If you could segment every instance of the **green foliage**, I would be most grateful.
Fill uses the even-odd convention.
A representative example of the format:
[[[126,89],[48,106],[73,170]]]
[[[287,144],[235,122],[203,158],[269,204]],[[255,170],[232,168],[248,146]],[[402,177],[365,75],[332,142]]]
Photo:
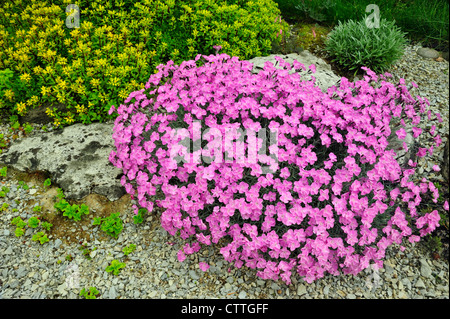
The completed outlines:
[[[137,215],[133,216],[133,220],[135,224],[141,224],[143,222],[144,218],[144,214],[148,213],[147,212],[147,209],[143,208],[140,208]]]
[[[0,170],[0,176],[5,177],[7,176],[7,167],[5,166],[6,167],[2,167]]]
[[[31,228],[37,228],[39,226],[40,222],[40,220],[36,217],[35,216],[31,217],[28,221],[28,226]]]
[[[9,205],[8,203],[3,203],[0,209],[0,211],[6,211],[8,209]]]
[[[122,250],[124,254],[125,256],[126,254],[126,256],[132,252],[136,249],[136,245],[135,244],[131,244],[128,246],[123,248]]]
[[[358,20],[365,15],[367,6],[371,4],[379,5],[380,15],[388,20],[395,20],[397,25],[412,39],[423,42],[424,46],[437,45],[443,48],[448,48],[449,12],[449,2],[445,0],[386,0],[375,2],[370,0],[274,0],[278,5],[284,17],[303,22],[319,22],[323,25],[331,26],[335,26],[339,21],[344,22],[351,20]],[[369,14],[374,11],[368,11]]]
[[[23,221],[21,217],[17,216],[18,217],[13,218],[11,222],[12,225],[16,225],[19,228],[24,228],[27,224]]]
[[[33,212],[40,212],[42,208],[41,206],[34,206],[33,208]]]
[[[55,203],[54,206],[59,211],[63,212],[63,216],[65,216],[76,221],[80,221],[83,215],[85,215],[89,214],[89,208],[86,204],[81,204],[81,206],[79,206],[75,204],[74,205],[70,205],[65,199],[61,199],[60,201]]]
[[[89,290],[87,290],[84,288],[81,290],[80,295],[81,296],[86,298],[84,299],[96,299],[96,297],[99,293],[99,291],[94,287],[90,287]]]
[[[42,244],[41,245],[49,241],[49,238],[48,240],[47,235],[42,232],[39,232],[34,235],[33,234],[32,240],[34,241],[38,241]]]
[[[336,63],[348,70],[356,70],[355,75],[364,66],[369,68],[377,73],[381,73],[396,61],[402,57],[406,40],[403,33],[398,29],[393,21],[381,20],[379,28],[374,27],[370,28],[366,25],[365,19],[358,21],[351,20],[345,23],[339,23],[329,34],[325,43],[327,51]]]
[[[46,230],[49,231],[50,231],[50,230],[53,225],[54,224],[52,224],[48,222],[42,222],[41,227]]]
[[[124,263],[122,263],[117,260],[112,260],[111,264],[108,266],[107,266],[105,270],[108,272],[112,272],[114,275],[118,275],[120,271],[120,269],[124,268],[127,265]]]
[[[47,190],[48,188],[51,184],[51,179],[49,178],[47,178],[44,182],[43,184],[45,189]]]
[[[15,231],[15,236],[18,237],[22,236],[25,232],[23,228],[21,228],[17,227]]]
[[[281,28],[285,34],[288,29],[287,22],[274,21],[281,14],[273,0],[245,1],[236,0],[160,1],[124,1],[120,2],[79,0],[77,4],[82,12],[79,28],[67,28],[64,24],[69,14],[64,11],[68,1],[56,0],[51,7],[47,2],[14,4],[7,3],[0,10],[0,36],[2,40],[2,49],[0,53],[0,69],[3,73],[5,89],[1,91],[0,107],[8,109],[13,113],[23,115],[30,109],[47,105],[47,114],[54,119],[54,126],[70,125],[76,122],[88,123],[112,119],[115,115],[107,115],[111,105],[118,105],[133,91],[142,89],[159,64],[172,60],[177,64],[192,59],[198,54],[214,54],[216,45],[223,46],[220,52],[246,59],[269,54],[272,42],[281,40],[275,36]],[[67,105],[67,111],[58,111],[51,106],[60,103]]]
[[[29,188],[29,186],[23,181],[19,181],[18,183],[20,187],[21,187],[25,190],[28,190]]]
[[[115,238],[117,238],[123,228],[123,223],[121,219],[120,218],[120,214],[118,211],[117,213],[113,213],[109,216],[105,218],[98,217],[94,219],[93,225],[101,225],[101,229],[111,236]]]

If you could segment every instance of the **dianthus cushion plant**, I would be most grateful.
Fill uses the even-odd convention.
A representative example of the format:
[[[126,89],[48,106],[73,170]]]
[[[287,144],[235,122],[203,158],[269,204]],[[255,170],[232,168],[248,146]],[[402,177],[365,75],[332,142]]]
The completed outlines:
[[[388,74],[378,76],[368,69],[364,80],[353,83],[342,77],[339,88],[333,87],[324,93],[310,81],[302,81],[298,73],[288,74],[291,68],[307,70],[305,66],[296,61],[291,65],[278,58],[284,69],[279,71],[268,61],[260,74],[251,74],[252,64],[224,54],[197,57],[178,66],[171,61],[158,67],[159,72],[151,76],[144,89],[132,93],[118,108],[112,107],[110,112],[117,112],[113,135],[116,149],[111,152],[109,159],[115,166],[123,169],[122,184],[128,193],[137,197],[139,206],[152,211],[155,203],[162,209],[161,226],[172,235],[178,235],[187,242],[177,255],[180,261],[208,245],[221,244],[220,252],[226,260],[238,267],[245,266],[258,270],[257,275],[265,279],[281,279],[290,284],[292,272],[295,271],[309,283],[327,274],[357,274],[374,263],[381,267],[386,249],[393,244],[401,244],[404,238],[414,243],[436,228],[440,217],[437,210],[424,214],[414,209],[421,201],[420,194],[431,190],[436,201],[439,195],[433,184],[423,179],[418,187],[409,179],[416,169],[404,169],[393,159],[394,151],[387,151],[390,118],[397,117],[418,123],[429,101],[419,98],[413,99],[403,82],[396,85],[383,80]],[[401,140],[405,131],[402,127],[396,134]],[[195,65],[202,57],[205,62],[200,68]],[[205,271],[209,266],[202,261],[200,268]],[[436,143],[440,144],[440,136],[434,136]]]

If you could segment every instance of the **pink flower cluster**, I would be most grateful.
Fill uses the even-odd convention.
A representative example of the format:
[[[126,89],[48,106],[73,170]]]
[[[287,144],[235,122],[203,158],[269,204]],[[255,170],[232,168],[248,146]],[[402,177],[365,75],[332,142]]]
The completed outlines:
[[[352,84],[342,77],[339,88],[331,87],[325,95],[313,82],[303,81],[298,73],[288,74],[291,68],[308,70],[296,60],[292,65],[278,58],[284,70],[278,70],[269,61],[259,74],[251,74],[252,64],[224,54],[203,56],[205,64],[198,68],[196,63],[202,56],[177,66],[171,62],[158,66],[159,72],[151,76],[144,90],[132,92],[118,109],[113,134],[116,150],[112,151],[109,160],[124,172],[121,182],[129,194],[137,197],[140,206],[152,211],[154,204],[162,208],[161,224],[172,236],[178,234],[188,242],[177,254],[180,261],[206,246],[220,243],[222,256],[237,267],[246,266],[258,270],[257,275],[265,279],[281,279],[290,284],[293,270],[310,283],[326,274],[357,274],[374,263],[382,267],[386,249],[394,243],[401,245],[403,238],[415,242],[438,227],[439,217],[437,210],[425,215],[414,209],[421,201],[420,193],[435,191],[425,180],[418,186],[409,180],[416,163],[411,163],[411,169],[402,169],[394,159],[394,150],[386,151],[390,120],[394,116],[412,121],[417,124],[428,103],[426,99],[414,100],[403,83],[395,85],[384,80],[390,74],[377,75],[367,68],[365,79]],[[213,129],[223,132],[229,128],[258,130],[265,127],[278,129],[277,151],[278,159],[276,172],[263,173],[262,164],[249,161],[216,162],[202,163],[205,150],[201,147],[206,135],[198,134],[195,126],[200,123],[202,130]],[[264,164],[273,164],[274,158],[267,154]],[[183,156],[183,161],[175,161],[173,153]],[[195,145],[193,152],[185,153],[191,143]],[[203,261],[199,267],[206,271],[209,265]],[[242,141],[234,141],[233,146],[242,147]],[[415,136],[422,134],[421,130],[414,129]],[[396,133],[404,139],[404,130]],[[258,139],[258,150],[262,148],[262,141]]]

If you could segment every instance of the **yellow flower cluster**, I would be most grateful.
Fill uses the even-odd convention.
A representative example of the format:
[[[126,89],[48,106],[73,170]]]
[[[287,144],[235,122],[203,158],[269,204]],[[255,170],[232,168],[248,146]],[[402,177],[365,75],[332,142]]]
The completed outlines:
[[[141,0],[131,6],[123,1],[117,1],[114,7],[110,1],[93,0],[80,7],[81,21],[80,28],[67,29],[61,15],[61,6],[41,3],[37,1],[18,1],[19,13],[16,6],[6,3],[0,10],[0,69],[9,68],[15,71],[28,89],[28,95],[17,97],[13,90],[5,89],[2,104],[24,113],[28,107],[34,107],[39,103],[64,103],[77,110],[76,114],[63,114],[47,109],[47,114],[54,119],[56,126],[74,123],[103,110],[104,104],[119,99],[125,99],[131,92],[142,88],[159,63],[166,63],[170,58],[178,65],[184,60],[192,59],[199,53],[205,53],[214,45],[222,46],[221,52],[244,59],[257,54],[267,53],[276,34],[282,28],[285,33],[288,25],[273,22],[279,12],[272,0],[249,1],[240,6],[212,0],[197,0],[195,4],[187,5],[174,0]],[[66,5],[74,2],[70,0],[62,0]],[[36,91],[40,92],[40,96],[33,96]],[[107,114],[96,114],[103,118]]]

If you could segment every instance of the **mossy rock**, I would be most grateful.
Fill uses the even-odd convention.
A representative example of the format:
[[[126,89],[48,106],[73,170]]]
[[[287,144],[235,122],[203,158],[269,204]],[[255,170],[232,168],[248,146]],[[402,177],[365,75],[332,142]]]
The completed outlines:
[[[303,49],[312,52],[316,51],[318,49],[324,48],[325,44],[324,43],[327,36],[331,29],[327,27],[322,26],[315,24],[299,24],[294,26],[293,30],[297,36],[297,45]]]

